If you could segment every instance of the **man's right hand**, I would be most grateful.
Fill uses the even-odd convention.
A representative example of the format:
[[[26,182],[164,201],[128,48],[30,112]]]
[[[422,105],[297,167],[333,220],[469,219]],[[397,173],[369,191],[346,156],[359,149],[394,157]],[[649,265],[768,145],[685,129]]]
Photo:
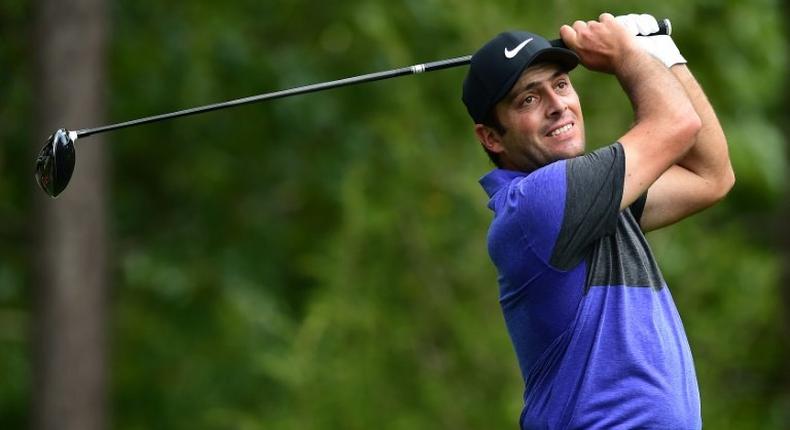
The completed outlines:
[[[588,69],[608,73],[616,74],[623,65],[625,58],[630,55],[638,55],[642,50],[635,39],[624,26],[620,25],[610,13],[600,14],[599,21],[575,21],[573,26],[563,25],[559,31],[564,43],[578,55],[583,65]]]

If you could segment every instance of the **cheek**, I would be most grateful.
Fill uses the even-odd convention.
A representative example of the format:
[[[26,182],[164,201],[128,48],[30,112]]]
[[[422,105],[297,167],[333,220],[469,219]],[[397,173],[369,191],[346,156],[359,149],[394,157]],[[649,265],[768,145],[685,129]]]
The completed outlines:
[[[529,137],[538,136],[542,135],[540,133],[541,122],[537,115],[533,114],[526,114],[518,118],[516,127],[519,133],[520,134]]]
[[[576,96],[575,92],[574,95],[569,102],[568,106],[571,108],[580,120],[582,117],[582,112],[581,108],[580,101],[577,94]]]

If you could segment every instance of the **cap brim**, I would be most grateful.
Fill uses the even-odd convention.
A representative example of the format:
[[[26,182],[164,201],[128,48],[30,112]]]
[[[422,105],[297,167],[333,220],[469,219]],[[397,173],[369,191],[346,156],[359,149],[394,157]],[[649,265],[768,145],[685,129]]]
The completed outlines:
[[[574,69],[579,64],[579,57],[572,51],[566,48],[556,47],[547,48],[538,53],[530,62],[527,67],[538,63],[551,62],[559,64],[567,71]]]

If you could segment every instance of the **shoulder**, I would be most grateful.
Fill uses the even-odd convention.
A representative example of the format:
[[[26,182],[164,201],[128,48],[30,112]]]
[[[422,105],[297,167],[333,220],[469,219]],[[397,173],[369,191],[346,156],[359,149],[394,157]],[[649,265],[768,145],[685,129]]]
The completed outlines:
[[[625,162],[625,154],[623,146],[618,142],[605,146],[585,154],[568,160],[568,170],[570,174],[590,174],[613,173],[620,170],[624,170]]]
[[[512,223],[521,226],[521,230],[528,235],[538,234],[539,232],[558,231],[560,223],[563,217],[567,191],[566,170],[567,160],[562,160],[547,165],[525,175],[513,178],[501,191],[497,197],[496,210],[498,221],[508,224]]]
[[[514,195],[529,196],[536,200],[541,200],[541,197],[548,195],[554,195],[558,192],[564,192],[566,185],[566,171],[568,164],[568,160],[560,160],[542,167],[511,183],[509,188],[509,192]]]

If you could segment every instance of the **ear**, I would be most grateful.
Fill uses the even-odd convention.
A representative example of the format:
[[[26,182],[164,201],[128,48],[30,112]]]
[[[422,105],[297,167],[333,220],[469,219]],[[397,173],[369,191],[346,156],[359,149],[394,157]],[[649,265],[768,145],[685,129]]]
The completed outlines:
[[[488,151],[497,154],[504,153],[505,149],[502,143],[501,135],[497,131],[490,127],[482,124],[475,124],[475,133],[482,146]]]

